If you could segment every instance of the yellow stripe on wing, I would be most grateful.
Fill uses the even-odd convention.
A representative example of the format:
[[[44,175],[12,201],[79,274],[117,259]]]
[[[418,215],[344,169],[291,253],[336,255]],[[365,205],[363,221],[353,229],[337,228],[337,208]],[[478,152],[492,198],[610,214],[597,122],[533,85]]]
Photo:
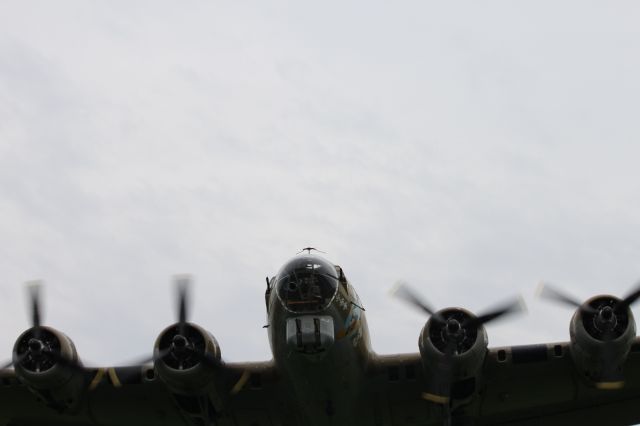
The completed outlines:
[[[248,380],[250,376],[250,372],[247,370],[245,370],[238,381],[233,387],[231,390],[231,394],[234,395],[240,392],[240,391],[244,386]]]
[[[438,395],[425,392],[421,394],[422,398],[428,401],[434,402],[434,403],[443,405],[448,404],[450,398],[445,396]]]
[[[114,387],[118,388],[122,386],[122,384],[119,379],[116,373],[114,368],[109,368],[107,371],[109,377]]]
[[[596,388],[604,390],[613,390],[620,389],[624,386],[624,382],[622,381],[617,381],[613,382],[600,382],[596,383]]]
[[[93,390],[96,388],[103,378],[105,374],[105,372],[103,368],[99,368],[95,376],[92,380],[89,385],[89,390]]]

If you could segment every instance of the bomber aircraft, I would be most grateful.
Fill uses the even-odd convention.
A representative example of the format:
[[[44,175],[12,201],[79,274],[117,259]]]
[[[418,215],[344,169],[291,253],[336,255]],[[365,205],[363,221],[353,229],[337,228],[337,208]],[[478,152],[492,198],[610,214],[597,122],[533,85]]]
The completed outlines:
[[[233,426],[303,426],[498,425],[620,425],[640,423],[640,342],[635,335],[635,322],[629,306],[640,296],[640,289],[623,299],[610,295],[598,296],[581,303],[547,285],[541,295],[577,308],[570,322],[570,342],[489,348],[484,324],[520,309],[516,302],[476,315],[462,308],[433,309],[404,283],[396,289],[395,295],[425,312],[429,317],[419,335],[417,353],[382,355],[372,352],[363,304],[342,269],[308,250],[285,263],[273,278],[267,280],[265,298],[268,321],[267,328],[273,359],[266,362],[224,362],[217,340],[205,329],[188,320],[188,287],[185,279],[178,279],[178,320],[157,337],[152,354],[132,366],[95,368],[83,365],[70,337],[41,323],[38,287],[31,288],[31,327],[16,339],[11,361],[0,367],[0,426],[142,425]]]

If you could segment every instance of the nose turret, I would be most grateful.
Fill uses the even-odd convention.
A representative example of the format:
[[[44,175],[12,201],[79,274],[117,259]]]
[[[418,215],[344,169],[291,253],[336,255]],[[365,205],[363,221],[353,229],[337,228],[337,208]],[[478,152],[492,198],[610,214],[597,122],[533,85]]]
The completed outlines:
[[[338,291],[339,278],[335,266],[319,256],[308,254],[295,257],[286,263],[277,274],[275,286],[278,298],[286,310],[293,313],[314,313],[323,311],[328,307]]]

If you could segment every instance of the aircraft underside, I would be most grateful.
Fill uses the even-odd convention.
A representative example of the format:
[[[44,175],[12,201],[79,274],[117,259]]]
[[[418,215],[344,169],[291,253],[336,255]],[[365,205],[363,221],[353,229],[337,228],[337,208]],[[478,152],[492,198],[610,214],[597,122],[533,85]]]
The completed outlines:
[[[41,323],[38,287],[31,287],[31,327],[16,339],[12,360],[0,368],[0,426],[59,425],[112,425],[273,426],[520,425],[624,425],[640,423],[640,342],[635,333],[635,321],[629,306],[640,297],[640,289],[633,290],[625,299],[603,294],[581,303],[547,285],[541,296],[573,306],[576,310],[570,322],[570,342],[490,348],[484,324],[521,309],[517,300],[478,315],[461,308],[434,309],[406,284],[398,286],[395,295],[430,316],[420,333],[416,354],[376,355],[371,348],[364,306],[341,268],[309,253],[291,259],[267,282],[266,299],[269,340],[274,358],[268,362],[226,363],[218,342],[207,330],[188,320],[187,283],[184,277],[178,279],[178,319],[157,336],[152,354],[127,367],[84,367],[70,337]]]

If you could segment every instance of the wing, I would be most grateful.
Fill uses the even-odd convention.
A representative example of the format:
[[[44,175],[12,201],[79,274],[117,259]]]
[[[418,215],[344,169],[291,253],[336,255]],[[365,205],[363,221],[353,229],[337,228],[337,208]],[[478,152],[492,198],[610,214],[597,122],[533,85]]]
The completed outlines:
[[[83,388],[78,399],[65,408],[56,404],[47,392],[41,393],[32,391],[21,383],[12,370],[0,370],[0,426],[18,425],[22,426],[41,425],[61,426],[76,425],[112,425],[116,426],[141,425],[157,426],[166,425],[249,425],[296,424],[295,409],[287,406],[275,368],[271,362],[222,364],[216,372],[213,391],[205,395],[180,395],[172,393],[156,375],[152,365],[116,368],[88,368],[83,371]]]
[[[157,378],[152,365],[118,368],[84,369],[84,387],[79,399],[70,409],[62,409],[51,404],[46,394],[35,394],[18,381],[12,370],[0,371],[0,426],[27,426],[47,424],[53,426],[88,425],[177,425],[292,426],[302,424],[295,405],[272,362],[223,364],[217,372],[214,387],[216,396],[185,396],[173,394],[162,381]],[[586,382],[576,368],[570,354],[568,343],[494,348],[489,350],[472,396],[462,403],[452,407],[453,424],[496,425],[563,425],[570,424],[593,425],[624,425],[640,423],[640,339],[636,339],[625,365],[625,387],[617,390],[599,390]],[[361,425],[441,425],[445,414],[444,407],[421,398],[427,382],[419,354],[374,356],[369,363],[365,395],[370,412],[363,413]]]
[[[471,396],[459,402],[454,397],[451,415],[453,424],[496,425],[565,425],[569,424],[592,425],[627,425],[640,423],[640,339],[636,338],[624,366],[624,387],[613,390],[596,389],[577,369],[570,352],[570,343],[564,343],[506,347],[489,349]],[[429,424],[442,425],[445,414],[445,406],[424,399],[422,395],[428,381],[423,370],[420,354],[378,356],[371,361],[368,389],[368,397],[374,410],[374,424],[388,425]]]
[[[478,424],[564,425],[568,424],[599,425],[625,425],[640,423],[640,359],[640,340],[636,338],[624,366],[624,388],[606,390],[598,389],[584,379],[584,375],[577,369],[570,352],[570,347],[568,343],[500,348],[491,350],[485,364],[483,374],[486,378],[485,392],[476,408],[476,413],[483,420]]]

